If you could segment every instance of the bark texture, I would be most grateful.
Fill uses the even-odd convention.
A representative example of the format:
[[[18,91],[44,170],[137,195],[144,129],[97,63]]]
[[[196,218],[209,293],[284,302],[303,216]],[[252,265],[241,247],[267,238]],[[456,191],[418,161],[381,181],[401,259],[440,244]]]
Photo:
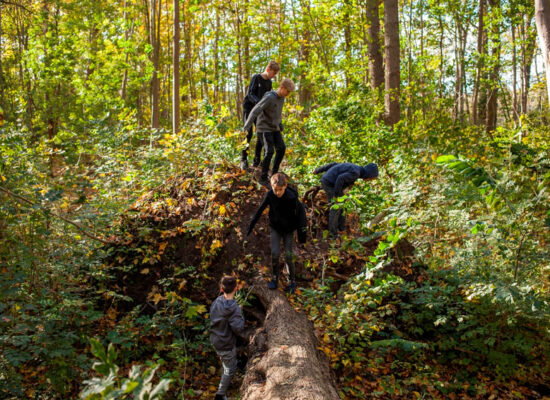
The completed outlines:
[[[256,295],[266,309],[266,316],[263,326],[257,329],[251,338],[248,351],[249,357],[245,376],[241,388],[241,400],[248,400],[291,400],[332,400],[340,399],[336,387],[334,377],[330,370],[328,361],[323,353],[318,350],[318,342],[311,323],[303,313],[296,312],[281,292],[277,290],[269,290],[264,279],[258,275],[250,281],[253,286],[252,293]]]
[[[550,0],[535,0],[535,19],[541,50],[545,65],[548,95],[550,100]]]

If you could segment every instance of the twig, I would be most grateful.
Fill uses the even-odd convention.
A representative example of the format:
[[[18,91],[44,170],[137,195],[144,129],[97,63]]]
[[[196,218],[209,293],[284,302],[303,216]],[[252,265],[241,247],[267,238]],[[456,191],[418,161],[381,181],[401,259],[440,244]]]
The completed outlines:
[[[61,215],[54,213],[54,212],[29,200],[24,197],[12,192],[5,188],[0,186],[0,190],[19,201],[34,207],[38,207],[49,212],[53,216],[57,217],[65,222],[70,224],[74,226],[81,232],[86,236],[94,240],[99,241],[105,244],[112,244],[116,242],[106,240],[99,237],[93,234],[88,232],[83,226],[78,223],[73,221],[66,218]]]

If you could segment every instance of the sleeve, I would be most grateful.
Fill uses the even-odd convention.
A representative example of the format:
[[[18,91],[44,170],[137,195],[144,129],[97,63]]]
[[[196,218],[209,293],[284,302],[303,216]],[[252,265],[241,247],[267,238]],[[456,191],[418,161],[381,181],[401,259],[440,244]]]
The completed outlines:
[[[346,172],[346,173],[339,175],[335,182],[334,189],[335,194],[336,196],[340,196],[343,194],[343,190],[346,185],[350,185],[353,184],[358,177],[358,174],[353,172]]]
[[[281,132],[284,130],[284,124],[283,126],[282,121],[279,125],[279,128]]]
[[[243,333],[245,320],[242,314],[242,312],[238,304],[236,303],[235,302],[235,307],[233,312],[229,320],[229,325],[234,333],[240,336]]]
[[[246,97],[254,104],[257,104],[260,100],[257,93],[256,94],[257,89],[257,85],[258,75],[254,75],[248,87],[247,93]]]
[[[243,131],[247,131],[251,128],[254,121],[257,117],[267,106],[272,100],[272,96],[266,94],[254,107],[251,111],[247,119],[243,128]]]
[[[297,230],[299,244],[300,243],[306,243],[307,221],[306,216],[305,209],[302,203],[298,200],[297,201],[298,224],[298,232]]]
[[[271,192],[267,192],[265,196],[256,212],[252,218],[249,225],[247,233],[247,236],[251,233],[255,225],[259,219],[263,212],[269,204],[269,193]]]
[[[332,163],[327,164],[323,166],[319,167],[314,170],[315,175],[316,174],[327,171],[328,170],[339,163],[335,162],[332,162]]]

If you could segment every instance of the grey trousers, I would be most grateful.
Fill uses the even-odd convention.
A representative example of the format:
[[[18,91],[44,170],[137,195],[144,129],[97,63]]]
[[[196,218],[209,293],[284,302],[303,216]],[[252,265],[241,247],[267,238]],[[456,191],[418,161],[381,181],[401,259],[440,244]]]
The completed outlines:
[[[333,199],[342,195],[343,194],[336,194],[333,187],[321,182],[323,188],[326,193],[330,205],[329,218],[329,225],[328,223],[329,232],[334,235],[337,235],[338,230],[344,231],[346,222],[345,216],[342,208],[336,209],[332,207],[333,203]]]
[[[272,274],[274,279],[278,280],[279,276],[279,260],[281,252],[281,239],[284,242],[285,260],[288,266],[291,281],[295,281],[295,270],[293,250],[294,232],[283,234],[281,234],[271,227],[270,228],[271,233],[270,236],[272,264]]]
[[[237,368],[237,351],[235,346],[232,350],[226,351],[216,351],[221,360],[223,369],[220,382],[218,389],[217,394],[221,395],[225,395],[233,377],[236,372]]]

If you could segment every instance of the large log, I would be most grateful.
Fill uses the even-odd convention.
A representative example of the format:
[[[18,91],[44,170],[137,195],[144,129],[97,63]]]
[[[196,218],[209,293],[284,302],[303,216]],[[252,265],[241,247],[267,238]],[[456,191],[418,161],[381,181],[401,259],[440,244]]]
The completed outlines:
[[[248,350],[249,358],[244,379],[241,388],[241,400],[335,400],[340,399],[326,356],[318,348],[318,341],[311,323],[303,313],[296,312],[281,291],[269,290],[264,279],[258,275],[251,280],[252,291],[262,303],[266,311],[266,317],[262,326],[251,337]]]

